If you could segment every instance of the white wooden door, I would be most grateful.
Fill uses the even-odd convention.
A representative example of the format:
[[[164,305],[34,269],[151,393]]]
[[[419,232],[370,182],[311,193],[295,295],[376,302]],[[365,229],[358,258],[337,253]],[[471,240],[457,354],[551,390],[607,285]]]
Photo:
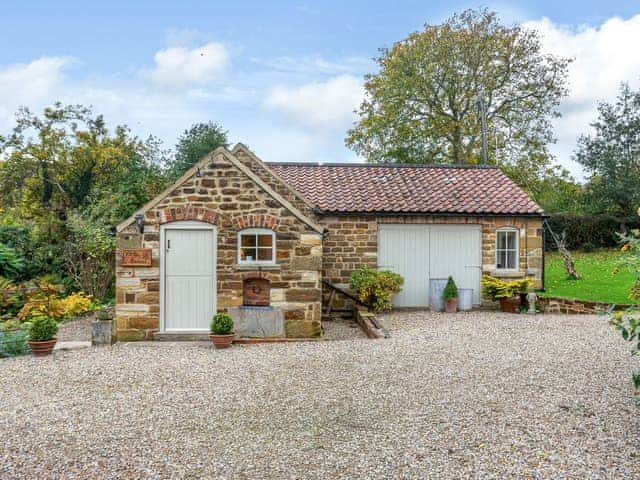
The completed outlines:
[[[429,278],[446,278],[451,274],[459,288],[470,288],[474,290],[473,299],[474,304],[480,304],[481,248],[481,225],[422,225],[400,224],[379,224],[378,229],[378,269],[387,269],[401,274],[405,280],[402,292],[393,298],[393,305],[400,307],[429,307]]]
[[[216,285],[215,281],[216,263],[216,233],[214,228],[196,228],[186,221],[184,225],[171,224],[164,228],[163,236],[164,248],[163,262],[164,274],[164,331],[206,331],[216,310]]]
[[[393,304],[397,306],[412,307],[425,306],[429,305],[429,225],[380,224],[379,229],[378,258],[378,265],[379,269],[391,270],[402,275],[405,280],[402,291],[393,298]]]
[[[473,304],[480,304],[481,298],[480,284],[481,276],[481,250],[482,234],[480,225],[432,225],[430,229],[430,270],[431,278],[447,278],[451,275],[459,288],[473,289]]]

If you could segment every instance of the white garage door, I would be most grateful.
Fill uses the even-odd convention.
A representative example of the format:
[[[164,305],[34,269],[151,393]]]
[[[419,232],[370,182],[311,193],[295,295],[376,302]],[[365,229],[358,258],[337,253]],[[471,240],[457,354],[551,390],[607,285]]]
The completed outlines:
[[[429,305],[429,279],[453,277],[459,288],[470,288],[474,290],[473,299],[474,304],[480,304],[481,248],[482,235],[480,225],[420,225],[398,224],[380,224],[378,232],[378,265],[380,269],[389,269],[402,275],[405,280],[403,290],[394,299],[394,306],[417,307]]]

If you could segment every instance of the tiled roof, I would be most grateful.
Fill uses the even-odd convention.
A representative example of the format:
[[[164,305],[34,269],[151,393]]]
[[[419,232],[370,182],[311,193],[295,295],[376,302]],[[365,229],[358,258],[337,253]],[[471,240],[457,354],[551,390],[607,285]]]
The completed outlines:
[[[402,165],[281,163],[267,163],[268,167],[323,212],[429,213],[484,214],[510,215],[515,214],[542,214],[543,210],[519,187],[497,168],[482,166],[464,167],[456,166]]]

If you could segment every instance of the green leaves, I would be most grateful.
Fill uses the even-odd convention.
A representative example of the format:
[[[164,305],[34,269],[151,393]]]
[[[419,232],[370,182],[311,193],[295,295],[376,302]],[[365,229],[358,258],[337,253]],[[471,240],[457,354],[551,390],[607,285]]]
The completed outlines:
[[[25,267],[25,262],[23,258],[19,257],[15,250],[1,243],[0,244],[0,277],[4,277],[10,279],[15,279],[20,276],[20,274]]]
[[[210,330],[213,334],[218,335],[227,335],[231,333],[233,329],[234,323],[232,318],[229,313],[223,312],[224,313],[219,313],[214,316],[210,325]]]
[[[54,319],[47,316],[37,316],[31,320],[31,323],[29,329],[29,339],[33,341],[43,341],[52,340],[58,332],[58,327],[57,323]]]
[[[456,284],[451,276],[449,276],[446,284],[443,290],[442,297],[445,302],[458,298],[458,289]]]
[[[172,182],[177,179],[185,172],[199,161],[207,154],[221,146],[228,146],[227,132],[218,124],[211,122],[195,124],[181,135],[176,146],[176,151],[175,158],[168,162],[167,175]]]
[[[640,90],[632,91],[628,84],[622,84],[615,104],[601,103],[598,107],[598,117],[592,125],[596,134],[580,137],[578,144],[578,149],[575,155],[575,160],[582,164],[591,175],[588,189],[601,208],[624,215],[633,215],[640,201],[640,192],[638,188],[640,181],[640,134]]]
[[[400,274],[386,270],[377,271],[365,266],[359,269],[353,271],[350,277],[350,286],[357,294],[361,302],[372,307],[377,312],[391,309],[392,305],[392,296],[401,291],[404,280]]]

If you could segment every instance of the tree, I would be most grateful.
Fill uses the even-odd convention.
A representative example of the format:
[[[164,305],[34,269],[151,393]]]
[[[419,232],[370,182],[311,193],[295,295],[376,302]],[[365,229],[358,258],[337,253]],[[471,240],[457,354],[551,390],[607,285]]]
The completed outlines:
[[[602,207],[622,216],[631,216],[640,204],[640,191],[637,187],[640,183],[640,90],[636,92],[632,91],[628,84],[622,84],[615,104],[601,102],[598,106],[598,119],[590,125],[595,129],[594,134],[581,136],[578,141],[578,146],[574,159],[584,166],[590,175],[588,189],[593,197]]]
[[[170,180],[176,180],[185,172],[199,161],[207,154],[221,146],[228,147],[228,132],[224,130],[220,125],[212,122],[194,124],[190,129],[184,131],[177,141],[175,158],[169,162],[167,173]]]
[[[166,154],[160,148],[158,140],[152,137],[145,142],[132,135],[126,126],[118,126],[110,132],[102,115],[93,116],[91,110],[81,106],[56,104],[37,116],[26,109],[19,110],[15,127],[8,136],[0,139],[0,240],[22,255],[26,264],[21,274],[29,277],[52,274],[69,286],[91,292],[100,300],[112,293],[115,246],[113,227],[166,187],[167,181],[162,172]]]
[[[116,223],[131,214],[133,210],[159,192],[164,185],[160,163],[153,157],[157,155],[157,142],[153,138],[144,143],[132,135],[126,126],[117,126],[112,133],[101,115],[93,117],[90,109],[80,106],[55,104],[38,116],[26,109],[19,110],[16,125],[11,134],[0,143],[0,153],[6,158],[0,165],[0,208],[16,209],[20,217],[38,222],[64,222],[72,210],[93,209],[103,201],[112,211],[124,201],[125,208],[119,208],[113,216],[101,221]]]
[[[548,167],[549,157],[547,146],[553,139],[551,119],[560,115],[557,109],[560,99],[568,93],[565,86],[568,60],[543,53],[537,32],[516,26],[507,27],[500,24],[496,14],[486,9],[457,13],[441,25],[426,25],[423,31],[415,32],[389,49],[381,49],[381,55],[377,60],[380,67],[379,73],[365,76],[366,97],[359,109],[359,120],[347,135],[346,144],[370,162],[479,164],[481,156],[480,119],[477,102],[482,99],[486,111],[491,163],[518,164],[518,170],[526,169],[536,173]]]

